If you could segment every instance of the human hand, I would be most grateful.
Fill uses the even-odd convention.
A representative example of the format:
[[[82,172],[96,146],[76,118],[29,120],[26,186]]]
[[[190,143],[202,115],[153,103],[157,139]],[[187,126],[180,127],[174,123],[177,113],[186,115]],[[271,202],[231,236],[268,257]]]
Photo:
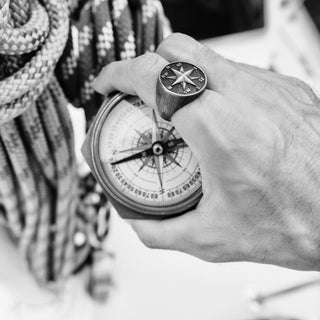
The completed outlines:
[[[286,77],[269,71],[229,61],[185,35],[173,34],[162,42],[155,54],[146,54],[135,59],[110,64],[103,70],[94,83],[95,89],[104,94],[117,90],[138,96],[152,107],[156,108],[156,85],[158,74],[167,63],[173,61],[184,61],[196,64],[204,70],[208,77],[208,86],[203,95],[174,114],[171,121],[199,161],[203,183],[203,197],[196,209],[176,218],[159,221],[129,221],[141,240],[149,247],[182,251],[212,262],[247,261],[272,264],[303,270],[320,270],[320,101],[310,87],[298,79]]]

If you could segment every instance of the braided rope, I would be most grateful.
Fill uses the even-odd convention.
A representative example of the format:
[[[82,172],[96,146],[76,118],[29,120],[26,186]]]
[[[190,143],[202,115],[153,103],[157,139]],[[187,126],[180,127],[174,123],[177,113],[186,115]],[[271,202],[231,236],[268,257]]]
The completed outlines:
[[[12,187],[11,194],[1,195],[8,218],[8,226],[19,239],[19,247],[29,262],[29,266],[38,280],[44,282],[50,278],[55,279],[68,275],[74,267],[72,260],[74,248],[70,238],[73,233],[73,225],[70,221],[74,219],[77,197],[75,163],[70,121],[66,122],[66,112],[59,112],[60,109],[66,109],[67,101],[54,101],[49,89],[42,91],[53,80],[52,75],[56,64],[64,48],[68,33],[68,17],[67,4],[63,1],[48,1],[44,3],[45,13],[42,9],[42,21],[50,19],[50,28],[45,29],[46,39],[38,37],[39,32],[35,32],[28,40],[39,38],[42,42],[41,47],[29,60],[26,55],[20,57],[4,56],[7,78],[0,83],[0,88],[10,88],[5,92],[10,95],[6,97],[3,90],[0,100],[0,116],[1,122],[6,122],[1,126],[0,133],[3,146],[1,164],[4,185]],[[31,30],[23,27],[27,24],[32,25],[32,19],[37,16],[37,7],[27,0],[20,0],[15,3],[16,8],[10,5],[13,20],[8,20],[12,26],[12,30]],[[29,48],[22,43],[18,34],[15,42],[12,38],[7,44],[13,51],[18,44],[20,48],[16,54],[29,52]],[[53,246],[52,261],[49,261],[48,249]],[[48,275],[48,265],[53,263],[52,275]],[[66,230],[58,233],[53,239],[50,235],[56,230]],[[25,111],[18,119],[10,119]],[[8,41],[2,32],[2,41]],[[19,197],[16,196],[15,190],[19,190]],[[14,204],[14,208],[9,207],[10,202]],[[63,129],[61,123],[68,127]],[[64,261],[66,256],[69,262]],[[10,49],[6,54],[11,54]]]
[[[0,0],[0,27],[3,28],[7,25],[10,17],[9,6],[9,1],[5,0]]]
[[[20,28],[11,28],[10,26],[4,27],[0,25],[0,54],[15,55],[26,53],[36,50],[44,41],[48,34],[49,26],[49,19],[45,9],[41,6],[39,2],[36,1],[31,3],[31,14],[30,18],[27,23]]]
[[[36,52],[35,56],[18,71],[9,77],[4,81],[0,82],[0,101],[2,105],[0,111],[0,116],[1,122],[7,121],[22,113],[26,108],[18,110],[20,105],[19,102],[22,102],[26,95],[28,100],[33,96],[33,100],[35,100],[34,94],[39,94],[46,85],[46,79],[48,79],[48,74],[52,73],[58,60],[60,57],[66,43],[68,28],[68,14],[67,5],[64,1],[58,0],[45,1],[47,13],[50,18],[51,29],[48,37],[42,45],[40,50]],[[11,103],[11,113],[5,111]],[[12,110],[12,101],[14,101],[15,106]],[[7,108],[6,104],[9,104]]]
[[[98,208],[84,204],[85,200],[84,191],[79,195],[71,120],[66,108],[68,101],[85,109],[88,122],[96,114],[102,98],[91,89],[91,82],[98,71],[105,65],[115,60],[131,58],[145,51],[153,51],[159,40],[159,17],[156,8],[157,0],[135,0],[135,7],[127,0],[73,0],[74,17],[73,28],[77,28],[78,32],[73,32],[69,25],[69,6],[66,0],[0,0],[0,215],[13,235],[18,239],[20,250],[26,258],[35,277],[41,282],[65,279],[86,256],[89,250],[88,243],[80,250],[74,247],[73,238],[76,229],[82,230],[86,228],[82,219],[78,220],[77,216],[86,217],[90,208],[95,212]],[[136,21],[141,22],[140,27],[136,29]],[[139,28],[142,39],[137,39]],[[79,50],[75,49],[74,43],[78,43]],[[97,207],[106,204],[105,199]],[[140,44],[139,50],[136,43]]]

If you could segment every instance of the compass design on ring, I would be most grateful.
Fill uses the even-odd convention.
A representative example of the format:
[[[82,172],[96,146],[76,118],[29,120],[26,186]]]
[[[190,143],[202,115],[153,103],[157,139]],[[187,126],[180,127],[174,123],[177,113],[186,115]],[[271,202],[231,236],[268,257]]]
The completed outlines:
[[[192,95],[197,93],[203,89],[206,85],[207,80],[205,75],[203,71],[199,68],[189,63],[183,62],[175,62],[168,65],[164,68],[160,74],[160,79],[165,88],[171,92],[180,95]]]

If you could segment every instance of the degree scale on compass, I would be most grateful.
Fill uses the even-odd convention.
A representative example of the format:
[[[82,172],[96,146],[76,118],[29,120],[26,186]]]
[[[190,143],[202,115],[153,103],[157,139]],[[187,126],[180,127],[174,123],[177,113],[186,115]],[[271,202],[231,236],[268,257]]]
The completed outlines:
[[[162,119],[155,110],[147,106],[138,97],[129,97],[120,101],[109,113],[102,124],[98,144],[99,156],[105,177],[108,182],[119,196],[127,198],[142,206],[163,208],[172,206],[181,205],[201,189],[201,176],[198,164],[190,149],[179,135],[172,124]]]

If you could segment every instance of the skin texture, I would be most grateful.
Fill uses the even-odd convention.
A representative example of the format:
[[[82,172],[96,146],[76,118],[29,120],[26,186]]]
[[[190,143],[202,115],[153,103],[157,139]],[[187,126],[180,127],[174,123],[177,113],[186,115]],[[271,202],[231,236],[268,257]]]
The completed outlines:
[[[93,84],[97,91],[104,94],[117,90],[140,96],[146,103],[155,108],[156,82],[159,72],[168,62],[180,60],[196,64],[204,70],[208,77],[208,87],[202,96],[173,115],[172,122],[198,159],[202,173],[204,196],[196,209],[180,217],[161,221],[128,221],[147,247],[182,251],[207,261],[216,262],[247,261],[271,264],[302,270],[320,270],[320,102],[311,88],[302,81],[265,70],[227,60],[185,35],[173,34],[161,43],[156,53],[144,55],[132,60],[113,63],[105,67]]]

